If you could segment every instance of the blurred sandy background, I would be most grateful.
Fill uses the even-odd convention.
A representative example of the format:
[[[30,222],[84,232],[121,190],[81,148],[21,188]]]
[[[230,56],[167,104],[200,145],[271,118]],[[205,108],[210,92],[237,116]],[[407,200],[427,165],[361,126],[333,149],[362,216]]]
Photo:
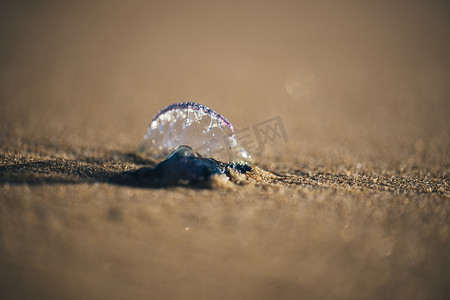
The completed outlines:
[[[141,1],[2,1],[0,8],[0,144],[3,172],[0,184],[0,293],[7,299],[102,299],[106,298],[229,299],[351,299],[443,299],[449,296],[449,229],[450,65],[450,6],[444,1],[235,1]],[[113,170],[138,167],[122,155],[135,151],[156,111],[169,104],[187,100],[200,102],[223,114],[237,128],[244,128],[280,115],[290,141],[271,143],[263,153],[253,153],[259,165],[278,174],[348,176],[395,177],[431,185],[429,194],[407,187],[403,195],[394,183],[394,191],[365,188],[350,192],[336,180],[326,189],[297,186],[244,188],[233,191],[212,190],[204,191],[177,188],[156,190],[127,187],[98,182],[78,182],[78,169],[63,179],[57,169],[46,170],[50,161],[69,160],[75,165],[105,166]],[[7,165],[15,168],[14,176],[5,175]]]

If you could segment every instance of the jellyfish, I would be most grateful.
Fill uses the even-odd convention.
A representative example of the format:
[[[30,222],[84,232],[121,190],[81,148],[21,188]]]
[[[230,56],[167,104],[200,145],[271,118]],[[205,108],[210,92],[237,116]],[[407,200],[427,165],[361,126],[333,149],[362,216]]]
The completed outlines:
[[[233,163],[252,163],[251,155],[240,145],[235,133],[233,126],[227,119],[215,111],[201,104],[193,102],[183,102],[170,105],[162,109],[152,120],[143,142],[137,151],[156,160],[160,160],[166,157],[181,146],[188,146],[196,153],[204,157],[211,158],[219,161]]]

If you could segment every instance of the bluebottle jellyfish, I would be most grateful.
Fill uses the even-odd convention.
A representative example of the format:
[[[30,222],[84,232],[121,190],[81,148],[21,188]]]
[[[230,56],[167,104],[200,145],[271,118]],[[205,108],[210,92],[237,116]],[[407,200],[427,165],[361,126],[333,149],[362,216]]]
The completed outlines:
[[[215,111],[201,104],[193,102],[174,103],[164,108],[154,117],[139,149],[139,152],[148,155],[157,160],[165,158],[181,146],[188,146],[195,152],[206,158],[212,158],[219,161],[231,163],[252,163],[251,155],[240,145],[234,131],[233,125],[224,117]]]
[[[119,182],[136,186],[151,187],[186,186],[199,187],[211,187],[212,181],[210,180],[214,175],[218,175],[222,180],[225,178],[230,179],[235,174],[246,174],[254,169],[248,163],[224,163],[211,158],[207,158],[197,154],[188,146],[182,145],[175,150],[163,161],[152,167],[143,167],[139,169],[131,171],[126,171],[122,173]]]

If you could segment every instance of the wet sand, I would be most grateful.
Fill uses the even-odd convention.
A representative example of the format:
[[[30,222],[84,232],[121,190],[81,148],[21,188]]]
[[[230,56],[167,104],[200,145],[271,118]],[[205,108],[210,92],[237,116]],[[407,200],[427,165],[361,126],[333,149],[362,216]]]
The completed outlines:
[[[443,2],[395,4],[300,4],[288,2],[276,5],[254,3],[218,5],[202,3],[184,4],[43,4],[2,5],[0,12],[0,273],[0,299],[408,299],[445,299],[449,297],[450,195],[450,87],[450,43],[445,28],[450,28],[450,10]],[[165,105],[188,100],[200,102],[223,114],[240,132],[256,162],[252,174],[236,174],[228,181],[215,179],[206,187],[154,187],[131,183],[119,175],[123,172],[156,165],[154,161],[135,153],[154,114]]]

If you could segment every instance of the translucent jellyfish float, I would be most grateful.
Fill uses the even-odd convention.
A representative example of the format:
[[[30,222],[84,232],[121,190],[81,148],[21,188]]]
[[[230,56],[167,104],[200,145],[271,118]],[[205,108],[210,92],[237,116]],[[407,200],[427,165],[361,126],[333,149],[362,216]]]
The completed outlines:
[[[165,158],[181,146],[187,146],[192,148],[193,152],[199,154],[204,157],[211,158],[219,161],[233,163],[251,163],[251,156],[239,143],[231,123],[221,115],[213,110],[201,104],[193,102],[183,102],[170,105],[161,110],[151,121],[150,126],[142,144],[139,149],[140,153],[148,155],[157,160]]]

